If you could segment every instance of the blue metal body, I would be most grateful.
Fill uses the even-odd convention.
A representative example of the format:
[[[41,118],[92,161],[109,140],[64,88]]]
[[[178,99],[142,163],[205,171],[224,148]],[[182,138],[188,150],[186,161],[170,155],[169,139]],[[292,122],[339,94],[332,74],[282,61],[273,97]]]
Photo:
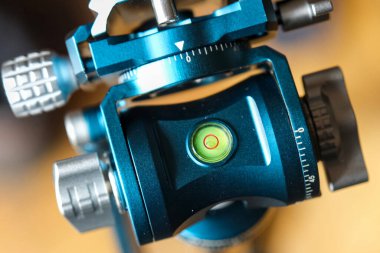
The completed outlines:
[[[69,35],[66,43],[76,78],[82,84],[97,78],[112,75],[119,76],[122,84],[112,87],[98,109],[83,112],[88,123],[91,142],[86,152],[94,151],[99,140],[108,140],[114,176],[121,206],[129,215],[138,243],[143,244],[180,234],[184,238],[191,241],[204,240],[227,240],[243,234],[258,222],[270,207],[287,205],[320,195],[317,161],[310,133],[286,58],[268,47],[250,48],[248,39],[260,37],[277,28],[276,14],[271,0],[237,0],[205,17],[190,17],[163,28],[155,28],[122,36],[91,37],[91,24],[82,26]],[[206,120],[216,120],[224,123],[234,131],[235,151],[224,161],[211,167],[195,162],[189,150],[189,135],[196,125]],[[128,99],[141,99],[166,92],[172,92],[181,87],[207,84],[226,77],[248,71],[255,66],[266,72],[250,78],[223,92],[201,100],[176,105],[143,107],[129,107]],[[227,201],[234,201],[231,206],[216,211],[211,209],[216,205]],[[81,55],[81,47],[87,47],[91,53],[90,57]],[[119,237],[123,237],[123,228],[118,224],[117,229]]]
[[[275,8],[271,0],[236,0],[207,16],[195,17],[186,10],[179,20],[164,27],[157,27],[121,36],[104,35],[106,14],[110,13],[113,4],[128,2],[128,0],[110,2],[106,13],[99,9],[101,32],[91,34],[92,24],[80,26],[68,36],[66,43],[71,63],[60,57],[53,58],[53,76],[65,100],[81,85],[102,77],[117,77],[120,84],[111,88],[99,107],[87,109],[69,119],[71,142],[85,152],[100,152],[110,164],[103,172],[111,173],[105,179],[99,172],[99,183],[109,180],[114,197],[111,201],[113,206],[117,233],[121,249],[128,253],[135,249],[128,239],[131,235],[126,229],[126,221],[130,220],[137,242],[141,245],[178,235],[191,242],[231,240],[245,234],[262,219],[268,208],[288,205],[321,195],[316,154],[322,146],[336,153],[331,162],[337,162],[340,137],[337,128],[346,123],[344,119],[333,125],[334,114],[329,114],[329,105],[323,103],[321,82],[336,82],[337,92],[332,97],[341,92],[340,100],[345,102],[347,111],[352,110],[344,90],[343,78],[336,69],[309,76],[305,87],[309,87],[315,100],[310,102],[309,96],[301,104],[287,60],[283,55],[266,46],[251,48],[250,39],[264,36],[280,24],[291,29],[324,20],[332,9],[331,2],[299,1],[293,5],[284,0]],[[130,102],[207,84],[242,73],[246,74],[255,68],[263,70],[226,90],[202,99],[173,105],[129,106]],[[216,131],[230,141],[229,154],[221,152],[213,164],[195,152],[194,137],[203,124],[216,122],[223,127]],[[366,181],[366,169],[355,170],[354,165],[337,185],[341,187],[356,184],[355,176],[359,175],[360,181]],[[78,229],[99,227],[104,224],[75,224],[74,217],[81,219],[86,216],[63,212]],[[89,223],[93,222],[103,205],[88,207],[89,214]],[[217,135],[209,134],[198,142],[202,150],[211,149],[205,142],[207,136],[213,136],[219,142]],[[82,211],[81,202],[58,200],[60,205],[70,203]],[[346,134],[357,129],[352,121],[350,126],[341,130]],[[37,103],[52,104],[41,95]],[[76,159],[69,175],[75,174],[78,163]],[[56,180],[56,188],[61,193],[62,181]],[[117,211],[128,212],[129,219],[120,215]],[[339,171],[333,173],[335,181],[340,180]],[[101,0],[90,4],[102,7]],[[345,146],[359,145],[357,140]],[[357,159],[363,168],[363,159]],[[349,154],[354,153],[349,146]],[[62,173],[57,173],[57,180]]]
[[[100,107],[113,159],[116,178],[122,198],[123,208],[128,211],[139,243],[143,244],[173,236],[205,216],[211,207],[222,202],[232,200],[247,201],[256,208],[287,205],[320,195],[317,167],[317,163],[308,127],[287,61],[284,56],[267,47],[261,47],[253,49],[241,47],[236,50],[222,54],[222,61],[217,55],[199,60],[179,62],[165,72],[167,87],[224,72],[256,66],[263,68],[268,73],[252,77],[228,90],[200,101],[170,106],[125,108],[121,106],[132,93],[127,83],[111,88]],[[195,163],[186,151],[186,137],[195,124],[206,119],[216,119],[226,122],[235,131],[238,141],[236,152],[230,160],[220,166],[206,168]],[[207,58],[215,64],[210,65]]]

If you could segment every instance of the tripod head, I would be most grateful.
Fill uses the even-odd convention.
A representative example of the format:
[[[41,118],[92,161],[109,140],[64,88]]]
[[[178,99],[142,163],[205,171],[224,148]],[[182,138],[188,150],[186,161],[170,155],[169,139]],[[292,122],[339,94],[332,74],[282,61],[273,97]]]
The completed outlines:
[[[114,7],[129,1],[103,1],[90,1],[89,7],[97,13],[94,23],[82,26],[71,33],[66,40],[69,60],[45,51],[18,58],[4,64],[2,75],[8,99],[16,116],[28,116],[52,110],[65,104],[71,94],[81,86],[94,84],[98,79],[113,78],[115,83],[99,106],[67,114],[65,122],[70,142],[83,155],[58,162],[53,166],[57,199],[61,213],[81,232],[117,223],[117,212],[129,215],[137,241],[141,245],[178,235],[197,245],[219,247],[233,243],[263,218],[268,208],[288,205],[321,196],[317,161],[323,161],[332,191],[367,181],[368,177],[360,147],[355,117],[349,100],[341,70],[333,68],[305,76],[303,80],[306,94],[303,98],[298,95],[286,57],[266,46],[252,48],[250,42],[267,34],[281,25],[284,30],[290,30],[326,20],[332,10],[331,1],[315,1],[297,0],[274,3],[266,0],[227,1],[226,5],[206,16],[194,17],[191,11],[177,11],[174,1],[151,1],[157,25],[147,22],[131,34],[113,36],[108,33],[108,19]],[[162,96],[243,76],[234,86],[205,97],[175,104],[135,105],[140,101]]]

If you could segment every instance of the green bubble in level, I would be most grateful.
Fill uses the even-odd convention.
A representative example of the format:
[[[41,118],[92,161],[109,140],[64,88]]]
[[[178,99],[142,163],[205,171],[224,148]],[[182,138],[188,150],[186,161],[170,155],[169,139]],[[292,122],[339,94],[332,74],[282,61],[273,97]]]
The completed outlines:
[[[191,149],[195,157],[202,162],[210,164],[213,164],[221,162],[227,158],[230,154],[232,150],[233,146],[233,137],[229,128],[222,123],[218,122],[210,122],[199,125],[195,130],[192,135],[191,140]]]

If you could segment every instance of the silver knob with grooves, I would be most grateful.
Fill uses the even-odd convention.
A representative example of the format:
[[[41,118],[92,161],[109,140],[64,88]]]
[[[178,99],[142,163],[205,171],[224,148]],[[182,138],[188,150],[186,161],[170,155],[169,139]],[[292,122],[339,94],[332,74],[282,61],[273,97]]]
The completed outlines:
[[[54,163],[54,181],[57,201],[60,211],[78,231],[83,232],[102,227],[111,226],[114,224],[113,209],[110,197],[111,190],[109,184],[106,179],[105,175],[108,170],[108,166],[107,162],[100,159],[97,153],[92,153]]]
[[[51,111],[64,105],[67,101],[69,97],[78,87],[77,82],[70,63],[66,58],[57,57],[54,53],[47,51],[43,51],[29,54],[25,56],[21,56],[7,62],[2,65],[2,80],[5,92],[12,110],[16,117],[23,117],[40,114],[44,112]]]

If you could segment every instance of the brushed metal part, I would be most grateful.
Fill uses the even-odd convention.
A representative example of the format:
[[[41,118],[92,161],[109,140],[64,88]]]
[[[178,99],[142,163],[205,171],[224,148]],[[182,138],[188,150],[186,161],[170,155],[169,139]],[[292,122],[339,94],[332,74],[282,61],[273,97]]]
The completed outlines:
[[[318,1],[314,3],[311,3],[311,7],[312,11],[314,17],[317,17],[327,15],[331,12],[333,11],[333,5],[331,1],[329,0],[321,0],[323,1]]]
[[[155,15],[157,22],[159,26],[164,26],[172,23],[177,21],[178,17],[177,11],[174,3],[173,0],[151,0]]]
[[[331,0],[294,0],[290,1],[284,1],[278,3],[280,17],[282,22],[283,28],[286,31],[295,29],[320,22],[328,19],[329,15],[333,10],[333,5]]]
[[[98,154],[88,154],[65,160],[54,163],[54,179],[57,202],[60,211],[78,231],[83,232],[106,226],[112,226],[114,223],[111,200],[109,195],[110,189],[105,176],[109,165],[104,161],[99,158]]]
[[[87,123],[86,121],[82,110],[78,110],[78,111],[69,112],[65,117],[64,123],[65,123],[66,132],[70,143],[75,149],[80,150],[87,144],[91,142],[91,139]]]
[[[112,11],[115,6],[124,2],[127,2],[127,0],[91,0],[89,3],[89,8],[93,11],[97,13],[97,15],[91,29],[91,33],[93,37],[97,37],[106,34],[107,32],[108,19],[111,14]]]
[[[64,105],[72,91],[76,89],[76,82],[74,74],[71,72],[70,65],[64,60],[55,62],[56,57],[54,53],[49,51],[31,53],[25,56],[21,56],[6,62],[2,66],[2,79],[5,93],[12,110],[16,117],[23,117],[40,114],[44,112],[51,111]],[[59,82],[61,81],[59,75],[64,75],[63,79],[68,80],[65,84],[68,87],[60,87]],[[62,67],[66,70],[61,73],[56,73],[61,71]]]

